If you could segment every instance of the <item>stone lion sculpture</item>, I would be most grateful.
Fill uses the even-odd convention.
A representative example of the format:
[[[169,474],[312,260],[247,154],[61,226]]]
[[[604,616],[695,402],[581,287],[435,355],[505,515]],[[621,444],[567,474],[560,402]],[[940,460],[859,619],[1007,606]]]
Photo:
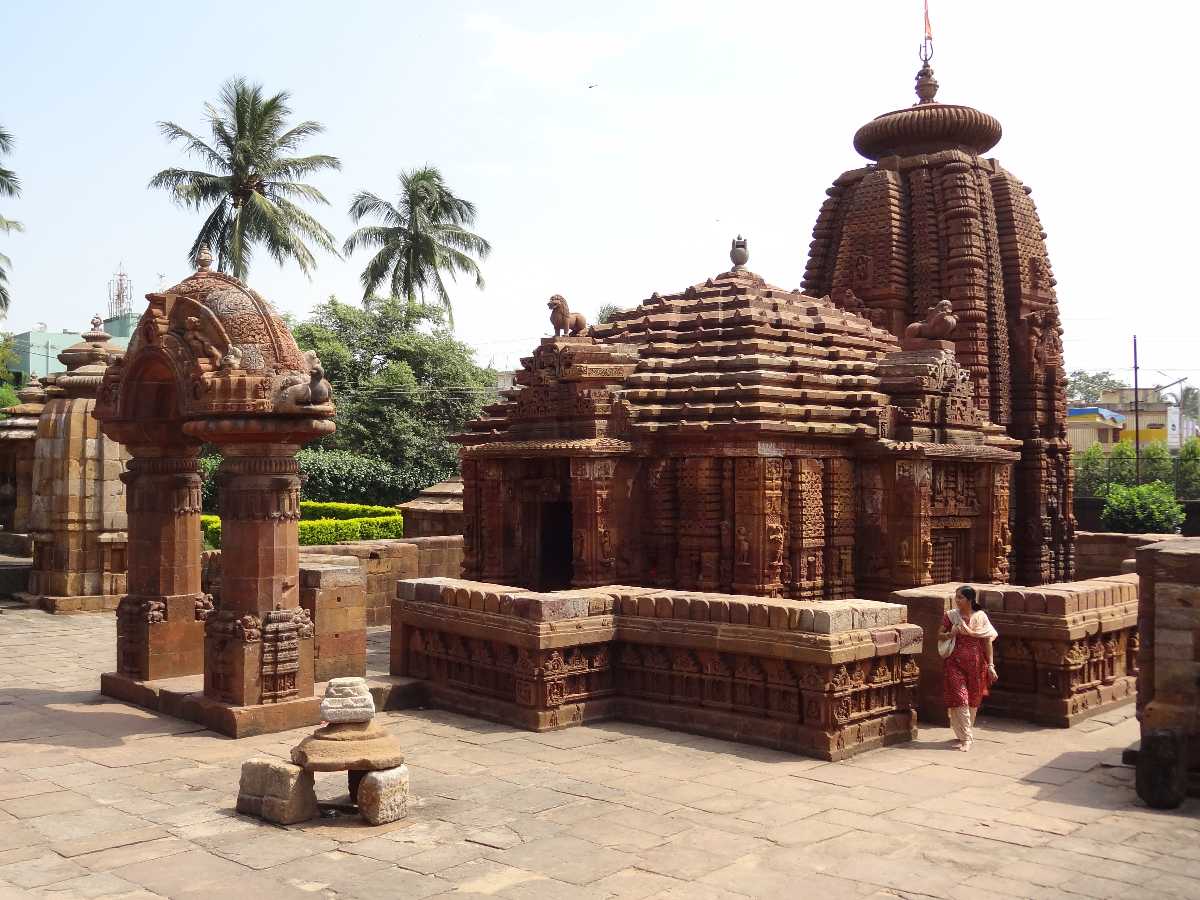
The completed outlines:
[[[924,320],[909,324],[905,331],[905,338],[920,338],[936,340],[947,340],[953,332],[957,324],[957,318],[954,314],[952,304],[947,300],[942,300],[931,309]]]
[[[575,336],[582,334],[587,328],[586,318],[581,313],[571,313],[564,296],[556,294],[551,297],[547,305],[551,311],[550,316],[551,323],[554,328],[554,337],[564,334]]]

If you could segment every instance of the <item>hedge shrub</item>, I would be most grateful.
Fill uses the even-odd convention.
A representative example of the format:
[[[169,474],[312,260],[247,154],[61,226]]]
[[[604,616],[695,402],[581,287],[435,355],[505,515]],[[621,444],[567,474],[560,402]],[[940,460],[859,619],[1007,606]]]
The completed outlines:
[[[1146,484],[1134,486],[1112,484],[1107,492],[1102,513],[1102,520],[1106,530],[1125,533],[1174,533],[1185,519],[1185,512],[1182,506],[1175,498],[1171,487],[1160,480]]]
[[[396,508],[342,503],[325,503],[310,501],[301,501],[301,519],[298,524],[299,544],[303,546],[332,544],[344,541],[367,540],[403,537],[403,516]],[[206,545],[216,549],[221,547],[221,520],[216,515],[201,515],[201,527]]]

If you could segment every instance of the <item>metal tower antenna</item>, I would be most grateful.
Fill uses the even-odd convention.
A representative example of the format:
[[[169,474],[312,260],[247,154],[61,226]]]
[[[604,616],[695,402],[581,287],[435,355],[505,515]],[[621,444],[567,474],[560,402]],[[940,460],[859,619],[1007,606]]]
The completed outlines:
[[[108,287],[108,315],[110,319],[125,315],[132,314],[132,283],[124,269],[123,262],[118,265],[118,270],[110,281]]]

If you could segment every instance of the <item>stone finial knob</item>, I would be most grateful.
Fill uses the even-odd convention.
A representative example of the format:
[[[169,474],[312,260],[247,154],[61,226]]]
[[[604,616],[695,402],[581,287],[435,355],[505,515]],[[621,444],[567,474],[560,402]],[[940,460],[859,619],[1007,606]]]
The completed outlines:
[[[320,708],[320,713],[323,720],[330,723],[370,722],[375,712],[373,699],[365,679],[358,677],[339,677],[329,680]]]
[[[206,272],[210,269],[213,259],[212,253],[207,245],[202,245],[196,257],[197,263],[197,271],[202,272]]]
[[[748,261],[748,242],[740,234],[731,243],[730,258],[735,269],[743,267]]]
[[[102,319],[99,314],[95,314],[90,321],[90,325],[93,332],[96,332],[100,330],[104,324]]]
[[[916,76],[916,92],[919,99],[917,105],[935,103],[935,97],[939,87],[932,68],[926,60]]]

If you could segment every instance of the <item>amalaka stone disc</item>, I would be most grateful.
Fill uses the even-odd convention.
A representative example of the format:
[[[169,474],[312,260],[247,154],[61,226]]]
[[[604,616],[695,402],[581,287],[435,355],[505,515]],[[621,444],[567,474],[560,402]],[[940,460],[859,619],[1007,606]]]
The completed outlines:
[[[371,771],[398,767],[404,763],[403,751],[397,739],[379,726],[371,722],[332,724],[322,727],[292,750],[291,756],[294,763],[310,771],[333,771],[350,770]]]

